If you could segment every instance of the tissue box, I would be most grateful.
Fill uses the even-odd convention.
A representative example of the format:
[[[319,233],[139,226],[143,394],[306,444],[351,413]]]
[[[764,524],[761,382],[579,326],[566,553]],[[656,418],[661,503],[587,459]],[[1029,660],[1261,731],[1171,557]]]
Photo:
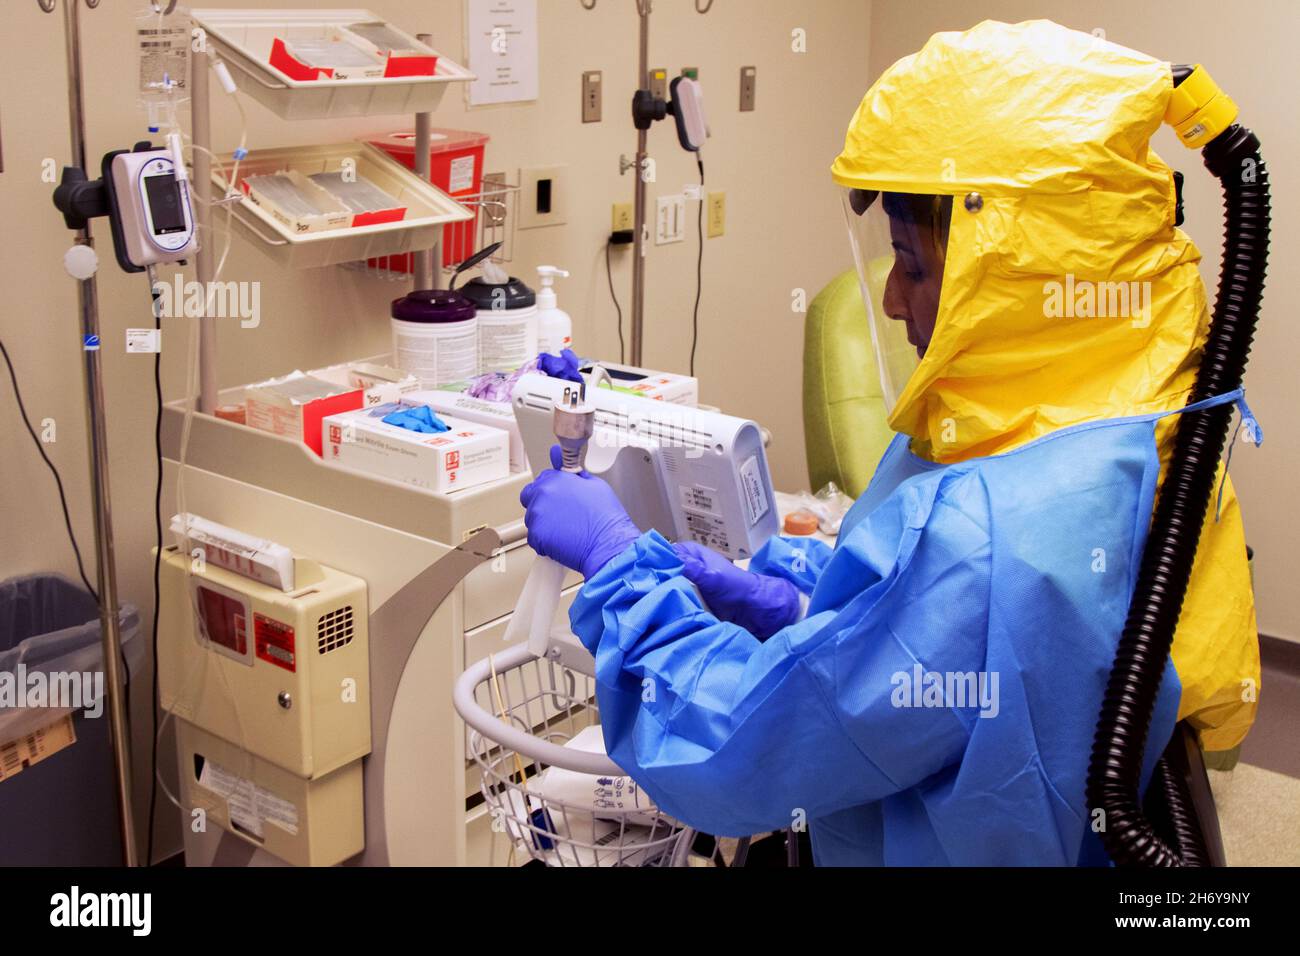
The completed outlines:
[[[510,402],[496,402],[472,397],[461,391],[432,389],[412,392],[405,396],[406,401],[430,406],[441,417],[452,415],[463,420],[502,429],[509,434],[509,459],[512,472],[525,472],[530,470],[521,433]]]
[[[399,403],[326,416],[322,422],[322,436],[325,460],[370,473],[406,482],[440,493],[462,490],[506,477],[510,474],[509,453],[510,436],[504,430],[445,415],[438,415],[451,430],[435,434],[417,432],[382,422],[384,416],[404,406],[425,404],[406,400]]]

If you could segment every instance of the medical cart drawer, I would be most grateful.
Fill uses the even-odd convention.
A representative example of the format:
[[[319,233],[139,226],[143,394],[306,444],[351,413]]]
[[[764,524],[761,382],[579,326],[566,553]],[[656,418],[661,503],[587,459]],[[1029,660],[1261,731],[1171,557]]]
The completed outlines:
[[[485,658],[491,654],[503,652],[509,646],[503,641],[506,631],[513,614],[506,614],[486,625],[471,629],[467,628],[464,635],[464,663],[466,667]],[[580,590],[580,582],[565,587],[562,593],[555,620],[557,625],[567,623],[569,609]]]
[[[464,619],[467,632],[511,613],[517,601],[535,559],[535,552],[523,541],[474,569],[464,580]],[[569,571],[565,579],[565,588],[575,586],[583,580],[577,572]],[[466,665],[486,656],[486,652],[470,656],[467,643]]]

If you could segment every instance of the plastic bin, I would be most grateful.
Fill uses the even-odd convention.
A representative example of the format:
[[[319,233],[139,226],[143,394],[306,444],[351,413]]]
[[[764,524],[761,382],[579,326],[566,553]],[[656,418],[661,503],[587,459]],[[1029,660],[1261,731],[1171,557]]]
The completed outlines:
[[[442,128],[430,130],[430,182],[454,199],[476,199],[482,191],[485,146],[490,137],[482,133]],[[474,247],[477,231],[477,208],[474,219],[450,226],[444,230],[442,253],[443,266],[449,266],[460,263],[477,251]],[[409,169],[415,169],[415,131],[403,130],[368,140],[370,144],[379,148]],[[408,255],[388,257],[385,261],[369,263],[400,272],[413,272],[412,256]]]
[[[84,709],[0,706],[0,746],[31,734],[71,712],[76,739],[72,744],[0,779],[0,812],[4,833],[0,843],[0,866],[29,865],[121,865],[122,859],[115,794],[115,776],[108,719],[101,694],[94,693],[89,703],[93,718]],[[82,586],[63,576],[47,573],[11,578],[0,583],[0,671],[15,675],[5,681],[21,691],[17,677],[34,673],[102,673],[101,632],[98,605]],[[119,610],[122,644],[130,676],[139,673],[145,654],[144,642],[138,640],[139,613],[126,603]],[[147,685],[135,691],[148,695]]]
[[[240,164],[240,178],[292,170],[305,177],[342,170],[345,163],[355,173],[393,197],[407,211],[401,220],[317,231],[294,231],[246,195],[234,208],[235,229],[283,268],[311,268],[430,248],[441,238],[444,225],[472,219],[472,213],[429,183],[424,182],[380,150],[363,142],[252,150]],[[212,178],[220,195],[227,187],[219,169],[213,169]],[[216,213],[216,225],[224,228],[224,213]]]
[[[219,57],[225,61],[241,91],[250,95],[284,119],[317,119],[367,115],[405,114],[434,111],[450,83],[474,80],[473,73],[365,9],[320,10],[264,10],[203,8],[190,11],[194,24],[205,31]],[[436,70],[433,76],[390,76],[347,79],[294,79],[272,64],[272,50],[277,38],[312,30],[347,30],[360,24],[367,30],[378,29],[402,38],[405,47],[436,58]]]

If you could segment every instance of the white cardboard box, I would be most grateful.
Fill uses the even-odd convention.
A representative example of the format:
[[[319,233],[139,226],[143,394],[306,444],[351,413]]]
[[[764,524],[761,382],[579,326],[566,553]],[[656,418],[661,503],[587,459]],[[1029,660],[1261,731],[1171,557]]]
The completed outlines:
[[[372,407],[399,400],[402,395],[419,387],[418,379],[385,367],[361,363],[349,363],[303,373],[297,370],[289,375],[246,386],[244,392],[247,424],[252,427],[301,440],[317,454],[321,455],[321,421],[325,416],[355,409]]]
[[[510,474],[509,453],[509,435],[502,429],[438,414],[451,430],[435,434],[417,432],[383,422],[382,418],[403,405],[420,404],[406,401],[373,409],[363,409],[327,416],[322,420],[322,440],[325,460],[409,483],[440,493],[456,491],[506,477]]]
[[[609,372],[615,389],[640,397],[693,407],[698,405],[699,398],[698,379],[690,376],[657,371],[601,361],[602,366]],[[579,367],[586,375],[592,366],[588,362]]]
[[[411,392],[404,398],[410,402],[429,405],[441,417],[452,415],[460,419],[499,428],[508,432],[510,439],[510,465],[512,472],[527,472],[530,468],[521,433],[510,402],[498,402],[472,397],[462,391],[431,389]]]
[[[419,388],[419,379],[415,376],[389,366],[366,362],[349,362],[309,371],[308,375],[341,385],[362,389],[363,407],[372,407],[397,401],[403,396]]]

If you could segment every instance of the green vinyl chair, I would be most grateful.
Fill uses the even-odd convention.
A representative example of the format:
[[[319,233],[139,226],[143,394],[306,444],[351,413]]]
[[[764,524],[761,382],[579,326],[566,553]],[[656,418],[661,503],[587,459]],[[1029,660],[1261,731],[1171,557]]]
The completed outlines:
[[[832,481],[846,494],[855,499],[865,490],[894,433],[889,427],[871,336],[856,271],[851,269],[836,277],[813,299],[806,317],[803,362],[803,411],[807,465],[813,493]]]

